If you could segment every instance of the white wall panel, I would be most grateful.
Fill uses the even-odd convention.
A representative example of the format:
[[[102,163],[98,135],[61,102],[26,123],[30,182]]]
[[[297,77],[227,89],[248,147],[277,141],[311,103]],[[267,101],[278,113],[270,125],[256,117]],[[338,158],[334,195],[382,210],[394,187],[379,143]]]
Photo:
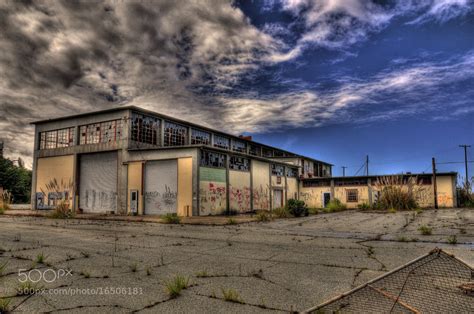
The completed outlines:
[[[177,160],[164,160],[162,161],[151,161],[146,163],[145,172],[145,214],[159,215],[169,213],[177,213]]]

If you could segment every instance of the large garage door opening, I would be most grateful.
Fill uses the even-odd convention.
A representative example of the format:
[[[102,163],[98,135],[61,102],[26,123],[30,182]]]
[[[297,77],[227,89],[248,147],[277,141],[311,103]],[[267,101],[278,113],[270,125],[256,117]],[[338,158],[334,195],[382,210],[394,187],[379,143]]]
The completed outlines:
[[[145,214],[150,215],[160,215],[168,213],[177,213],[177,160],[166,160],[162,161],[152,161],[146,163],[145,184]]]
[[[81,155],[80,160],[79,190],[80,192],[79,206],[85,213],[103,213],[111,211],[115,212],[117,205],[117,152],[101,153]]]

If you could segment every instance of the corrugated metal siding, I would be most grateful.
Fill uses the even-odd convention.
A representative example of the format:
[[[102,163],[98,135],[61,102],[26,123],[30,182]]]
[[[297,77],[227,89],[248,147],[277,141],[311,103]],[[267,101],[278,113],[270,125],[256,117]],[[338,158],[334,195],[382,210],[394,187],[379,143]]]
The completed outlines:
[[[162,161],[152,161],[146,163],[145,178],[145,214],[152,215],[159,215],[169,213],[177,213],[177,160],[164,160]]]
[[[108,211],[115,211],[117,203],[117,152],[101,153],[81,155],[80,160],[80,198],[79,203],[80,207],[84,212],[95,213],[102,213]]]

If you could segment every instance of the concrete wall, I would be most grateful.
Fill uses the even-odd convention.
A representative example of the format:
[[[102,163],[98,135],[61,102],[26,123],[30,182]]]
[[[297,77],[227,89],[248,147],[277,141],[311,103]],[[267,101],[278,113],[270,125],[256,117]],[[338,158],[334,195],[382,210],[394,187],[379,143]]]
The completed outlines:
[[[44,204],[47,205],[48,203],[48,193],[54,191],[49,191],[45,186],[50,183],[51,180],[56,180],[60,186],[62,181],[64,186],[74,182],[74,155],[68,155],[66,156],[62,156],[43,158],[39,158],[37,161],[36,182],[35,186],[33,190],[39,192],[44,192],[45,195],[44,200]],[[71,208],[72,206],[73,195],[71,192],[70,198],[71,204]],[[33,206],[37,205],[36,204],[36,194],[34,198]]]
[[[205,167],[199,167],[199,176],[200,180],[199,187],[200,206],[199,211],[199,215],[216,215],[225,213],[227,206],[227,184],[226,169],[221,169]]]
[[[298,199],[298,181],[296,178],[288,177],[286,178],[287,182],[287,200],[290,199]]]
[[[252,177],[253,199],[253,210],[270,210],[270,164],[265,162],[254,160],[253,159],[251,164],[252,170]]]
[[[192,203],[193,205],[193,161],[192,157],[178,159],[178,206],[177,211],[178,215],[183,216],[192,216],[193,208]]]
[[[229,170],[229,201],[231,210],[235,210],[241,213],[251,211],[251,179],[250,172],[239,171]]]
[[[457,205],[456,194],[456,182],[454,177],[442,176],[437,177],[437,187],[438,191],[437,195],[438,207],[454,207]]]
[[[303,187],[301,184],[300,189],[299,196],[300,200],[302,200],[306,203],[308,207],[313,208],[322,208],[323,206],[323,193],[331,193],[331,188],[329,187]]]

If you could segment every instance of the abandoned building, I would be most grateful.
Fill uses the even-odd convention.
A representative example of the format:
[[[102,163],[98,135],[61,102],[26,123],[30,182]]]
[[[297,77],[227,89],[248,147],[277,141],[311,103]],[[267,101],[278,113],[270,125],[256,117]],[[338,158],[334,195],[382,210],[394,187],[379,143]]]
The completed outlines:
[[[332,164],[252,141],[250,137],[236,136],[133,106],[125,106],[112,109],[35,122],[35,137],[33,167],[32,199],[33,209],[45,209],[53,207],[60,200],[66,200],[73,209],[88,213],[102,213],[159,215],[167,213],[176,213],[183,216],[210,215],[232,212],[241,213],[258,210],[270,210],[284,205],[289,198],[303,198],[311,207],[323,207],[331,198],[338,197],[341,201],[354,206],[362,202],[373,202],[377,197],[368,177],[356,184],[347,178],[332,178]],[[438,196],[445,195],[446,202],[439,206],[455,206],[455,173],[439,175],[439,180],[448,180],[438,187]],[[432,189],[431,175],[425,175],[422,182]],[[422,205],[433,206],[433,198]]]

